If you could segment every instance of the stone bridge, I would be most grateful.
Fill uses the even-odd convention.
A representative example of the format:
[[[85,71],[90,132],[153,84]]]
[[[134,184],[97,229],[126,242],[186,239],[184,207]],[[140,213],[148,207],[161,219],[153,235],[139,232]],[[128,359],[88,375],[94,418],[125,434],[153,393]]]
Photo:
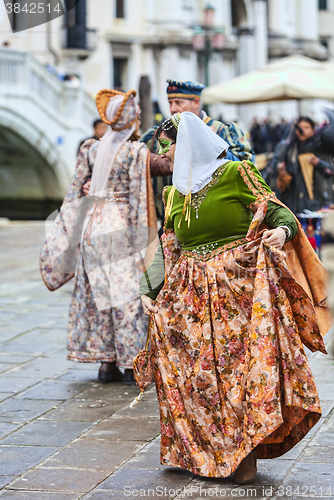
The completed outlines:
[[[65,192],[75,167],[76,155],[79,142],[91,134],[93,120],[98,117],[94,100],[85,93],[82,88],[70,86],[56,76],[27,53],[3,49],[0,53],[0,217],[19,218],[44,218],[57,207]]]

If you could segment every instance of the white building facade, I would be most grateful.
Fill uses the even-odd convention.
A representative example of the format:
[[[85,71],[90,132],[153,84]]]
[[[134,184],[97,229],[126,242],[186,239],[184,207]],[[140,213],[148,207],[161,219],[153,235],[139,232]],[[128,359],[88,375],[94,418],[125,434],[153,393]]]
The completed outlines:
[[[201,58],[192,46],[193,28],[204,23],[203,12],[207,4],[205,0],[96,0],[80,0],[72,12],[43,25],[15,34],[11,33],[6,13],[0,11],[0,45],[31,52],[42,62],[55,66],[60,73],[78,75],[86,91],[93,96],[102,88],[111,87],[126,90],[138,87],[141,76],[146,75],[150,80],[153,99],[158,101],[165,116],[169,114],[166,96],[166,78],[204,81],[204,70]],[[320,60],[327,59],[334,48],[330,33],[334,31],[334,25],[319,8],[323,7],[324,0],[209,0],[214,10],[214,25],[224,30],[225,38],[223,49],[213,51],[209,67],[210,84],[216,83],[264,66],[269,60],[296,53],[300,53]],[[280,105],[235,106],[213,105],[210,113],[217,118],[221,114],[226,121],[242,116],[244,122],[248,122],[256,114],[261,118],[268,113],[293,114],[297,111],[292,104]],[[334,0],[327,0],[328,7],[333,9],[332,14],[334,19]]]

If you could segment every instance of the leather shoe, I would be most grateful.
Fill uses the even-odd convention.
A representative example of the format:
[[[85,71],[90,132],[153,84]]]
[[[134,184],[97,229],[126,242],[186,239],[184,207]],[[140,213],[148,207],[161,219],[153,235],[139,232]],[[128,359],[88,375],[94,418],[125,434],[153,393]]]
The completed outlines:
[[[135,380],[134,376],[133,371],[132,369],[125,369],[125,371],[123,375],[123,382],[125,382],[127,384],[135,384]]]
[[[246,484],[251,483],[255,480],[257,473],[257,453],[255,447],[252,452],[243,459],[235,471],[234,478],[234,482],[239,485],[243,485]]]
[[[116,361],[112,362],[102,362],[99,371],[98,376],[98,381],[109,382],[123,381],[123,376],[122,374],[116,365]]]

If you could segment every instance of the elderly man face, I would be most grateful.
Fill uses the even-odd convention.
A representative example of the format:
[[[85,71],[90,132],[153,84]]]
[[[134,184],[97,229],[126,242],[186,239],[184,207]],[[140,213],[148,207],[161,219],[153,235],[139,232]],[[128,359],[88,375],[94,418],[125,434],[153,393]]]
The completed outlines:
[[[187,112],[191,112],[197,115],[198,117],[200,114],[200,99],[198,98],[191,99],[177,98],[168,98],[170,109],[171,115],[174,115],[176,113],[181,113],[187,111]]]

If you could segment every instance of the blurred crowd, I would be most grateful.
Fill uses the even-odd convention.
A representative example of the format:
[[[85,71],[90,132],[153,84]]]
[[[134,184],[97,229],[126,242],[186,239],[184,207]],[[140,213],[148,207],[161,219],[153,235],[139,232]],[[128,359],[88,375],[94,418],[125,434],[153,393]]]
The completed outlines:
[[[296,214],[309,211],[316,211],[334,204],[334,111],[327,109],[328,121],[317,125],[309,116],[301,116],[295,122],[289,123],[283,119],[278,123],[274,124],[268,119],[260,123],[254,119],[250,133],[251,142],[256,154],[266,153],[266,162],[265,167],[261,172],[265,180],[276,193],[280,200],[284,203]]]
[[[289,133],[290,126],[291,124],[287,121],[283,117],[279,123],[274,123],[268,118],[267,118],[260,122],[255,118],[252,123],[250,131],[250,137],[253,149],[255,154],[268,153],[273,152],[278,143]]]

